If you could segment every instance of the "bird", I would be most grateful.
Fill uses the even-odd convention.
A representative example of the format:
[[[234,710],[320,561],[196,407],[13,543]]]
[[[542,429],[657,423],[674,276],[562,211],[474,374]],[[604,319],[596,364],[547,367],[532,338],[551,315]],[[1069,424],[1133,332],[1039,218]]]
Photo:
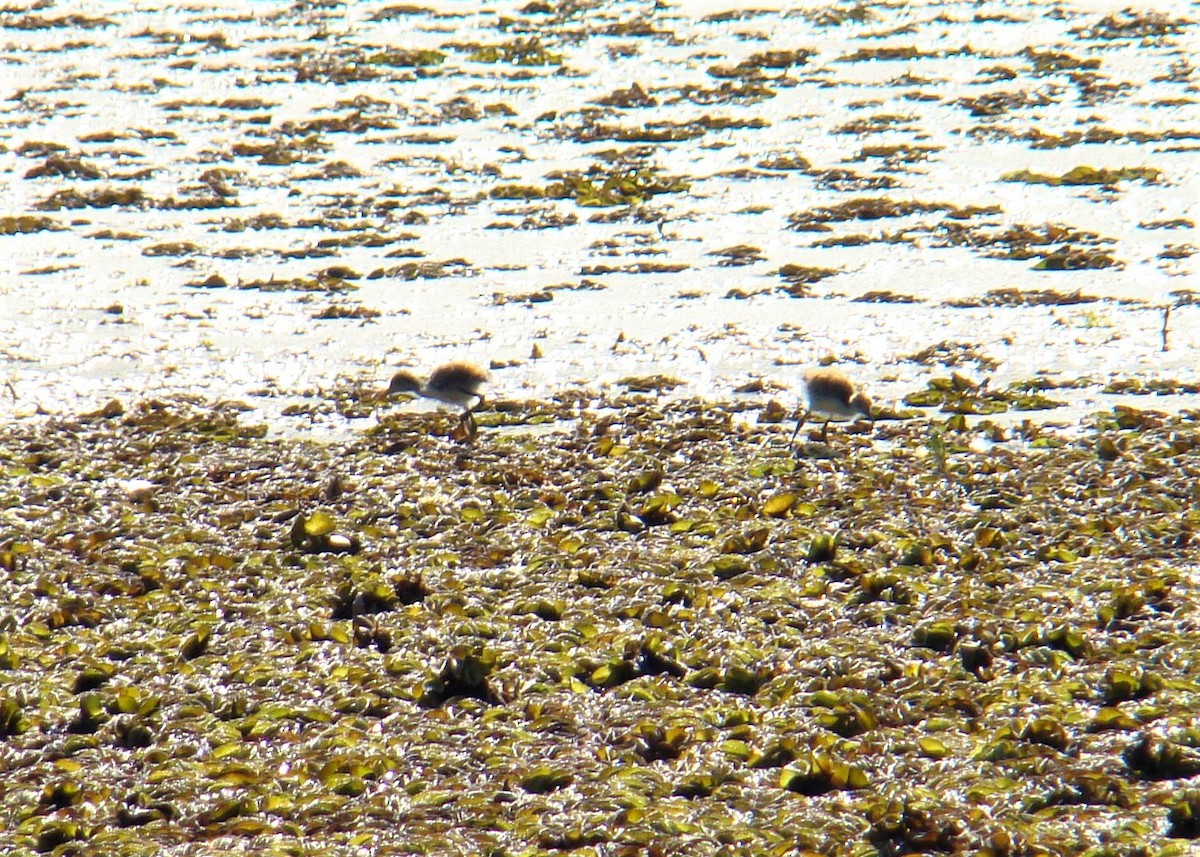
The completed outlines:
[[[423,383],[420,378],[408,371],[397,372],[390,381],[388,395],[411,393],[447,404],[462,407],[467,410],[473,410],[481,405],[484,400],[481,389],[488,380],[488,373],[473,363],[459,361],[438,366]]]
[[[820,440],[826,442],[829,421],[854,420],[861,416],[873,420],[871,399],[864,393],[840,370],[831,368],[807,370],[803,377],[806,399],[806,412],[799,418],[791,439],[793,443],[802,426],[809,416],[815,416],[824,420]]]
[[[486,401],[481,390],[488,380],[487,372],[473,363],[458,361],[438,366],[424,382],[410,371],[398,371],[391,379],[386,396],[409,393],[448,405],[463,408],[460,423],[468,438],[474,438],[477,429],[472,412]]]

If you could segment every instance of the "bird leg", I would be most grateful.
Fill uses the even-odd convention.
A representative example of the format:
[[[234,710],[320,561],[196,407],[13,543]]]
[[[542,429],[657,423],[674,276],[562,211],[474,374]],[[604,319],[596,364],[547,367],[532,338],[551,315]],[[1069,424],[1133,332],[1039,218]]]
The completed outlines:
[[[465,409],[462,418],[462,423],[466,429],[468,442],[473,442],[477,435],[478,431],[478,427],[474,415],[474,411],[482,407],[485,401],[485,397],[481,394],[477,393],[475,402]]]
[[[823,444],[827,442],[827,434],[828,430],[829,420],[827,420],[823,423],[822,430],[820,436],[820,440]]]
[[[462,440],[469,443],[474,441],[478,433],[478,427],[471,409],[467,409],[460,415],[459,422],[459,430],[455,439]]]
[[[795,440],[805,422],[806,422],[808,415],[807,409],[798,417],[796,426],[789,441],[789,447],[794,446]]]

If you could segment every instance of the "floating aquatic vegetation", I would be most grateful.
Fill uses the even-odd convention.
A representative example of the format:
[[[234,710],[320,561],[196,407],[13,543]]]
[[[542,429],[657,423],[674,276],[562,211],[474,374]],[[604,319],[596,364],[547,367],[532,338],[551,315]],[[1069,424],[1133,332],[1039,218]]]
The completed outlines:
[[[679,178],[658,176],[654,170],[635,170],[612,172],[602,170],[593,170],[597,175],[564,175],[545,188],[516,185],[503,185],[493,188],[488,194],[494,199],[570,199],[582,207],[608,207],[640,204],[659,194],[686,192],[691,183]]]
[[[382,315],[381,311],[359,306],[352,306],[332,305],[319,311],[311,316],[314,320],[370,320],[378,318]]]
[[[869,813],[870,826],[865,838],[884,853],[956,853],[964,849],[965,824],[931,799],[906,798],[900,799],[888,799],[872,807]]]
[[[196,254],[200,251],[200,247],[194,243],[186,242],[170,242],[143,247],[142,254],[146,256],[179,256]]]
[[[662,375],[654,375],[650,376],[630,376],[620,379],[617,383],[633,392],[653,392],[669,390],[684,384],[681,380]]]
[[[761,248],[745,244],[741,244],[717,250],[710,251],[708,255],[721,257],[721,261],[716,264],[721,267],[739,267],[766,260],[761,254]]]
[[[935,365],[952,367],[968,363],[976,363],[983,369],[994,369],[999,364],[993,358],[987,357],[979,346],[971,343],[943,341],[929,346],[914,353],[902,356],[901,360],[910,361],[923,365]]]
[[[324,141],[318,133],[310,133],[303,136],[278,134],[270,142],[260,143],[235,143],[231,148],[231,153],[236,156],[257,158],[259,164],[270,166],[283,166],[299,163],[314,163],[318,156],[330,150],[332,146]]]
[[[87,180],[96,180],[106,177],[104,172],[77,156],[73,157],[55,151],[48,154],[45,160],[42,164],[27,171],[24,177],[28,179],[47,177],[77,178]]]
[[[1087,39],[1115,40],[1120,39],[1151,39],[1184,33],[1189,27],[1195,27],[1195,22],[1182,18],[1174,18],[1165,13],[1156,11],[1139,12],[1129,8],[1120,12],[1109,15],[1086,27],[1073,28],[1071,32]]]
[[[1044,255],[1038,263],[1034,265],[1033,270],[1052,271],[1069,271],[1091,269],[1100,269],[1112,267],[1123,267],[1123,264],[1106,251],[1088,248],[1062,247]]]
[[[649,94],[636,80],[631,86],[625,89],[618,89],[596,100],[598,104],[626,109],[657,106],[658,100]]]
[[[104,187],[84,193],[74,189],[66,189],[57,191],[35,205],[36,210],[51,211],[91,208],[138,207],[148,205],[150,201],[145,191],[137,187],[121,188]]]
[[[926,390],[909,394],[903,401],[907,406],[926,407],[938,405],[943,412],[959,414],[988,414],[1001,413],[1011,410],[1044,410],[1064,406],[1064,402],[1053,400],[1039,394],[1032,393],[1016,382],[1006,390],[992,390],[955,372],[950,378],[935,378],[930,380]]]
[[[782,770],[779,779],[780,786],[787,790],[810,796],[822,795],[834,790],[857,790],[869,787],[870,779],[865,771],[850,765],[824,752],[815,752],[801,757]]]
[[[927,53],[914,46],[898,46],[894,47],[862,48],[838,58],[836,61],[850,63],[868,61],[897,61],[918,59],[924,57],[938,56],[936,53]]]
[[[1080,165],[1059,176],[1036,173],[1027,170],[1023,170],[1002,174],[1000,181],[1045,184],[1053,186],[1066,185],[1099,185],[1110,186],[1125,181],[1139,180],[1149,183],[1159,183],[1162,174],[1159,170],[1150,167],[1108,168],[1095,168]]]
[[[910,164],[928,160],[931,155],[942,150],[941,146],[925,145],[894,144],[886,145],[863,146],[855,160],[866,160],[872,158],[882,159],[887,167],[894,169],[906,164]]]
[[[430,260],[403,263],[373,270],[366,277],[373,280],[385,278],[407,280],[433,280],[451,277],[465,277],[473,275],[477,271],[468,260],[460,258],[442,260]],[[339,284],[338,289],[356,288],[340,279],[336,278],[329,282]]]
[[[1122,757],[1125,763],[1134,773],[1151,780],[1159,780],[1195,777],[1200,773],[1200,755],[1193,749],[1147,734],[1142,734],[1139,738],[1128,746],[1123,752]]]
[[[841,273],[839,270],[815,266],[806,266],[794,264],[785,264],[773,273],[781,277],[787,285],[782,289],[793,297],[806,297],[809,292],[808,286],[812,284]]]
[[[1188,789],[1183,792],[1171,803],[1168,815],[1169,828],[1167,832],[1167,837],[1174,838],[1196,839],[1200,837],[1200,791],[1193,789]]]
[[[820,207],[789,215],[788,222],[791,228],[802,231],[824,231],[829,228],[824,224],[856,220],[870,221],[887,218],[906,217],[911,215],[939,211],[946,212],[948,216],[960,219],[967,219],[981,215],[1000,213],[999,207],[991,206],[978,207],[970,206],[964,208],[947,203],[933,203],[914,200],[900,200],[883,197],[864,197],[826,207]]]
[[[525,39],[515,39],[505,43],[475,47],[467,57],[469,62],[490,63],[502,63],[520,66],[533,66],[562,65],[564,55],[550,51],[544,46],[537,37]]]
[[[22,31],[33,31],[47,29],[56,29],[77,28],[88,30],[117,26],[116,22],[107,17],[78,14],[69,14],[56,17],[49,17],[33,14],[19,14],[20,10],[15,9],[7,12],[2,27]],[[31,9],[40,7],[34,5]]]
[[[1064,428],[1015,412],[1109,380],[1039,375],[1011,388],[983,381],[1013,343],[970,349],[947,331],[911,347],[913,360],[961,371],[929,411],[884,405],[878,422],[791,449],[791,402],[779,386],[843,309],[884,321],[876,352],[908,318],[1063,320],[1066,339],[1123,335],[1146,309],[1108,301],[1085,274],[1061,289],[1030,290],[1028,265],[1073,269],[1133,259],[1148,290],[1195,265],[1183,238],[1129,228],[1184,229],[1150,208],[1190,176],[1188,21],[1178,12],[1094,13],[998,4],[924,11],[899,3],[757,10],[737,3],[700,21],[685,5],[521,2],[507,6],[297,3],[162,16],[161,3],[115,4],[98,20],[38,3],[0,13],[13,67],[39,72],[11,92],[1,150],[34,176],[0,227],[15,273],[9,359],[14,413],[60,408],[0,425],[0,704],[7,701],[0,852],[145,854],[158,851],[385,852],[492,854],[544,851],[717,854],[1186,853],[1196,804],[1168,749],[1196,750],[1196,418],[1121,407]],[[515,372],[505,393],[557,376],[573,313],[598,285],[547,286],[587,271],[604,276],[607,302],[640,309],[648,280],[691,315],[713,371],[769,354],[761,366],[733,370],[748,393],[733,401],[674,399],[652,385],[564,391],[542,402],[490,397],[471,447],[448,442],[446,415],[388,412],[373,396],[376,365],[449,344],[419,315],[440,304],[470,310],[463,333]],[[996,150],[1114,145],[1164,175],[1081,189],[997,183]],[[690,337],[655,341],[631,327],[612,377],[665,370]],[[61,372],[34,363],[62,351],[20,344],[58,290],[79,286],[53,327],[72,339]],[[911,263],[986,308],[958,313],[893,278],[888,262]],[[1167,370],[1114,391],[1187,393],[1195,378]],[[205,405],[194,390],[219,390],[230,375],[254,408]],[[247,332],[277,356],[260,362],[226,346]],[[906,394],[904,364],[877,379],[887,400]],[[769,319],[781,288],[822,302],[783,302],[793,325]],[[336,535],[360,540],[358,552],[305,551]],[[152,403],[119,391],[154,369]],[[823,232],[772,234],[789,211]],[[1187,295],[1177,296],[1177,350],[1187,345]],[[370,306],[402,331],[383,345]],[[1005,421],[960,412],[1005,405]],[[59,190],[59,213],[33,209]],[[1056,173],[1092,158],[1079,148]]]
[[[958,307],[991,306],[1070,306],[1098,302],[1098,297],[1084,294],[1078,290],[1071,292],[1062,292],[1055,290],[1022,290],[1014,288],[1004,288],[990,291],[978,298],[951,301],[946,305]]]
[[[389,48],[378,52],[367,54],[365,60],[368,64],[402,67],[425,67],[442,65],[446,58],[446,54],[436,49],[405,49]]]
[[[356,290],[357,286],[341,278],[324,276],[319,272],[315,277],[301,277],[285,280],[274,279],[239,282],[236,287],[243,290],[254,290],[269,292],[289,291],[333,293]],[[210,278],[195,285],[206,288],[215,288],[223,286],[225,282]]]
[[[690,102],[699,105],[726,104],[730,103],[745,104],[756,104],[776,96],[777,92],[761,82],[739,78],[736,82],[731,80],[723,80],[717,87],[706,87],[694,84],[685,84],[679,88],[678,100]]]
[[[262,832],[284,817],[304,820],[310,836],[331,837],[331,811],[353,797],[357,825],[390,842],[394,812],[416,825],[415,801],[469,800],[490,808],[569,795],[576,804],[556,842],[583,841],[569,832],[615,799],[651,808],[680,800],[724,830],[726,815],[793,792],[824,803],[828,823],[862,847],[930,847],[1003,832],[1049,842],[1033,821],[1052,806],[1098,806],[1130,819],[1153,815],[1187,833],[1186,802],[1154,787],[1195,769],[1191,722],[1197,677],[1186,652],[1200,601],[1190,577],[1184,505],[1190,477],[1159,462],[1191,467],[1193,423],[1125,409],[1099,415],[1082,436],[1036,447],[1033,433],[978,453],[970,442],[987,431],[956,420],[940,424],[946,472],[938,476],[928,462],[928,422],[891,423],[886,451],[855,435],[855,454],[832,461],[792,457],[787,422],[737,430],[729,406],[624,395],[581,417],[573,402],[496,403],[496,415],[572,415],[575,427],[531,440],[484,429],[468,452],[420,428],[388,420],[360,441],[339,445],[273,439],[237,422],[240,408],[200,409],[179,401],[112,407],[87,417],[5,426],[0,464],[10,538],[0,553],[12,603],[31,613],[0,636],[3,741],[34,759],[47,745],[64,749],[53,769],[34,769],[19,807],[45,807],[13,826],[23,846],[100,840],[152,827],[176,843],[235,825]],[[908,794],[915,770],[954,789],[936,812]],[[963,377],[934,384],[937,393],[987,402],[994,392]],[[136,503],[105,481],[149,478],[156,506]],[[1100,512],[1093,493],[1101,480],[1138,485],[1137,491],[1113,492]],[[1000,783],[986,772],[1037,764],[1039,776]],[[613,822],[612,836],[637,836],[648,828],[631,816]],[[768,816],[766,837],[792,830],[783,817]],[[992,807],[986,831],[969,812],[977,805]],[[1104,460],[1096,451],[1100,437],[1120,451]],[[543,822],[513,842],[549,835]],[[80,753],[107,761],[83,768]]]
[[[1163,251],[1158,254],[1158,258],[1165,260],[1181,260],[1190,258],[1198,252],[1198,248],[1194,245],[1188,244],[1180,245],[1168,245]]]
[[[708,68],[707,73],[714,78],[734,78],[747,81],[759,81],[770,80],[775,86],[780,84],[779,71],[806,64],[813,51],[805,49],[798,50],[773,50],[754,54],[733,66],[723,65],[715,65]]]
[[[663,143],[684,141],[704,136],[710,132],[738,129],[757,129],[769,126],[769,121],[760,118],[744,119],[706,115],[687,122],[661,121],[651,122],[635,127],[617,126],[595,121],[588,122],[580,127],[567,132],[568,137],[576,142],[587,143],[608,140],[631,143]]]
[[[1181,381],[1177,379],[1119,379],[1110,382],[1103,387],[1102,392],[1113,394],[1138,395],[1169,395],[1192,394],[1200,393],[1200,383]]]
[[[336,532],[337,523],[328,512],[318,511],[309,516],[300,513],[295,516],[289,535],[291,545],[303,553],[357,553],[361,548],[361,543],[357,536],[343,534]]]
[[[25,215],[23,216],[8,216],[0,217],[0,235],[26,234],[47,231],[56,231],[66,228],[52,218],[44,216]]]
[[[489,678],[495,667],[495,658],[491,653],[472,650],[465,646],[458,646],[453,649],[439,672],[425,682],[419,701],[423,707],[440,707],[451,701],[466,697],[475,699],[490,704],[500,704],[504,701],[501,692],[493,685],[495,681]]]

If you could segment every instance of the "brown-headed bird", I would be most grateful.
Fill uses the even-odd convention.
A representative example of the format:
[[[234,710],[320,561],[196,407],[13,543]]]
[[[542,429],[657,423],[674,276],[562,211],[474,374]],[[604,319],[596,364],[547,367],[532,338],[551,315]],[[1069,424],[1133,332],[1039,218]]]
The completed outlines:
[[[810,417],[824,419],[820,440],[826,442],[829,422],[851,420],[863,417],[873,420],[871,399],[864,393],[841,371],[833,368],[807,370],[803,377],[806,399],[806,412],[798,421],[792,436],[792,443],[805,421]]]
[[[411,372],[401,371],[393,375],[387,391],[388,396],[404,393],[408,393],[463,409],[460,423],[468,438],[472,440],[478,430],[472,412],[484,403],[482,389],[488,380],[488,373],[477,365],[467,362],[457,361],[437,367],[424,382]]]

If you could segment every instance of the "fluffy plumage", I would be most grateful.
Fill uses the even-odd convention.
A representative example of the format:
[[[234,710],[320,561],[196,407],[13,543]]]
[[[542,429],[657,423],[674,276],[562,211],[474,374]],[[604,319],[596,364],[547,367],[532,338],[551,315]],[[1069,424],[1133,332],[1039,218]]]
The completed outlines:
[[[456,404],[461,404],[471,410],[483,402],[482,388],[488,381],[488,373],[474,364],[466,362],[454,362],[437,367],[431,374],[425,385],[426,394],[438,399]],[[474,398],[474,406],[467,405]]]
[[[436,368],[425,382],[409,371],[396,372],[389,385],[388,395],[409,393],[461,408],[469,412],[479,407],[484,401],[482,390],[488,379],[486,371],[475,365],[467,362],[452,362]]]
[[[463,409],[456,432],[451,435],[457,440],[473,441],[478,431],[473,411],[484,403],[482,389],[488,380],[488,372],[469,362],[456,361],[437,367],[425,382],[409,371],[399,371],[392,377],[386,395],[411,394]]]
[[[871,399],[857,388],[855,384],[841,371],[833,368],[823,368],[806,371],[803,378],[806,402],[806,413],[797,423],[792,439],[798,434],[805,420],[811,416],[823,420],[821,440],[826,441],[829,421],[853,420],[862,417],[873,419]]]

